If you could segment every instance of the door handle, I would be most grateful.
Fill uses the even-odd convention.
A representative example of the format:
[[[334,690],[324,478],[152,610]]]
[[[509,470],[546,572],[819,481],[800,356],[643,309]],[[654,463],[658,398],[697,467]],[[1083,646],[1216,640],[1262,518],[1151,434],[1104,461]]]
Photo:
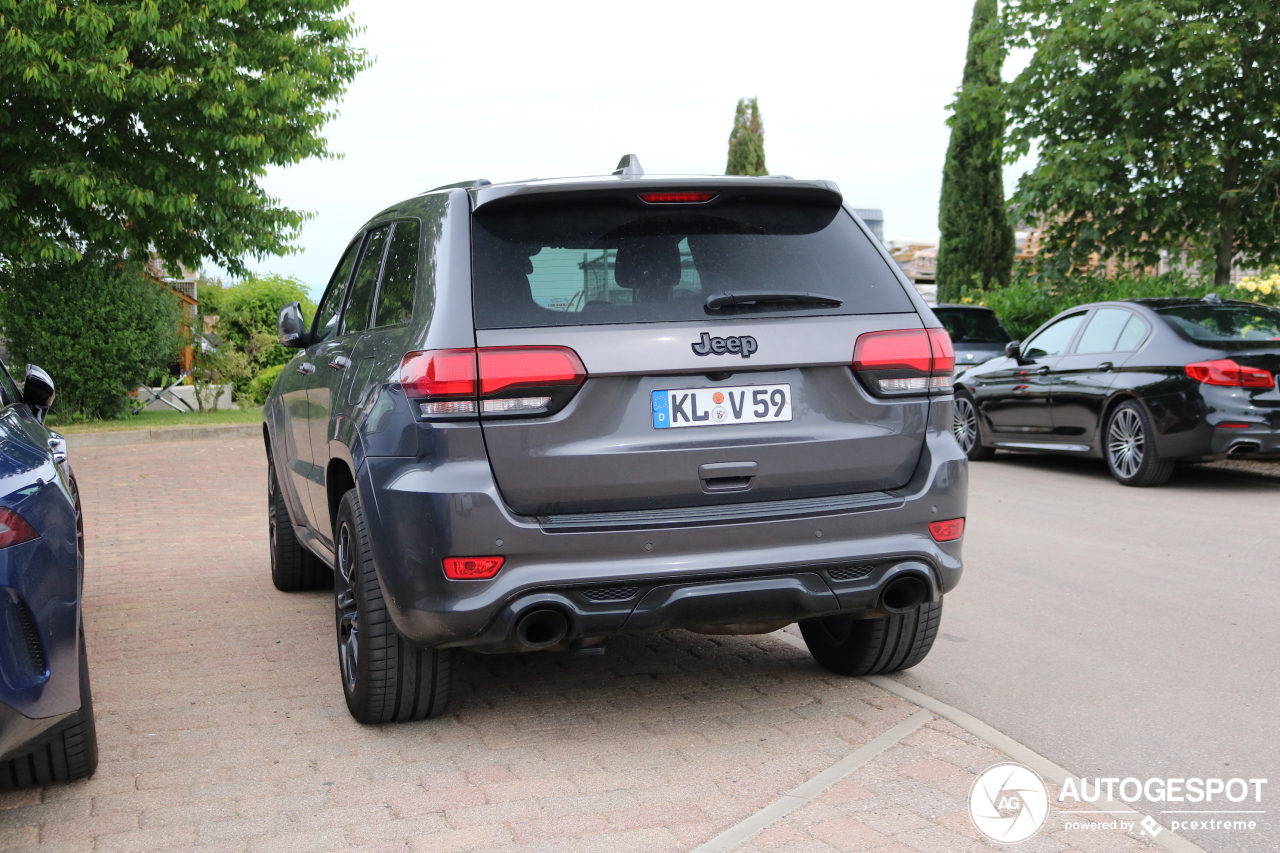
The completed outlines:
[[[296,369],[297,372],[305,376],[315,373],[315,366],[311,363],[303,362]]]
[[[1050,368],[1046,365],[1042,365],[1036,370],[1036,374],[1042,376],[1046,375],[1050,372]]]
[[[348,357],[340,355],[336,355],[329,363],[329,366],[334,369],[341,370],[347,369],[352,363]]]
[[[1097,368],[1098,371],[1103,372],[1108,372],[1113,371],[1114,367],[1113,363],[1108,361],[1100,364]]]

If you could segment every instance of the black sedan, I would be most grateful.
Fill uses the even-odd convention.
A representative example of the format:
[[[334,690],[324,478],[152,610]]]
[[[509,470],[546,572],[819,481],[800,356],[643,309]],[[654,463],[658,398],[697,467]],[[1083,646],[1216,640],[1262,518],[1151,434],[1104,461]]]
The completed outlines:
[[[933,312],[949,333],[955,350],[957,370],[983,363],[1002,354],[1011,337],[1002,325],[994,311],[983,306],[956,304],[944,304],[933,307]]]
[[[1224,301],[1213,295],[1201,300],[1185,298],[1140,299],[1082,305],[1057,315],[1022,343],[1010,342],[1004,355],[957,375],[954,433],[971,460],[989,459],[997,449],[1050,452],[1104,459],[1120,484],[1151,487],[1168,481],[1177,460],[1206,461],[1223,458],[1280,459],[1280,310],[1248,302]]]

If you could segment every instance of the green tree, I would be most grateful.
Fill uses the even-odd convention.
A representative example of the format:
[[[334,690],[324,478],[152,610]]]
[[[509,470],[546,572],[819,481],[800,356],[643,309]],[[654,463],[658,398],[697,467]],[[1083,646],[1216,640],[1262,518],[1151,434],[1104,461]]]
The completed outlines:
[[[152,369],[168,367],[177,357],[182,304],[172,292],[144,275],[142,265],[95,258],[77,262],[52,262],[0,274],[0,327],[8,343],[11,365],[38,364],[50,373],[58,387],[51,415],[59,421],[118,417],[124,413],[128,394],[146,382]]]
[[[1190,249],[1191,257],[1213,271],[1216,286],[1228,284],[1234,261],[1263,265],[1280,262],[1280,7],[1272,0],[1011,0],[1006,11],[1015,44],[1034,49],[1030,63],[1010,87],[1010,157],[1039,149],[1039,162],[1021,181],[1014,200],[1024,217],[1037,217],[1046,227],[1047,262],[1064,272],[1093,254],[1147,266],[1156,263],[1161,250]]]
[[[729,140],[729,149],[725,175],[768,176],[765,160],[763,125],[756,97],[740,99],[736,105],[734,124]]]
[[[334,114],[329,107],[368,60],[351,42],[357,31],[350,17],[339,17],[346,0],[90,0],[65,4],[50,0],[0,0],[0,264],[12,266],[77,259],[86,251],[144,256],[149,252],[194,267],[206,258],[240,275],[245,255],[284,254],[307,214],[284,207],[259,186],[267,165],[285,166],[307,158],[332,156],[318,131]]]
[[[944,168],[939,214],[940,240],[937,263],[940,302],[955,302],[967,289],[988,289],[1006,286],[1010,280],[1016,242],[1004,198],[1002,168],[1004,137],[1004,85],[1000,76],[1005,52],[998,16],[997,0],[975,0],[962,85],[952,105],[951,135]]]

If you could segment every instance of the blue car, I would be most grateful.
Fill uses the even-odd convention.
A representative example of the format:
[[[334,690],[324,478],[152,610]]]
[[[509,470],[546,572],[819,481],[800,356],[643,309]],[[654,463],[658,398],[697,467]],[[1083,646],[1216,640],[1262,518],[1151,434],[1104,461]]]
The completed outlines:
[[[83,568],[83,532],[77,487],[67,458],[65,440],[44,426],[44,418],[54,397],[53,382],[43,370],[29,364],[21,391],[0,362],[0,789],[41,785],[89,776],[96,770],[98,755],[81,612]]]

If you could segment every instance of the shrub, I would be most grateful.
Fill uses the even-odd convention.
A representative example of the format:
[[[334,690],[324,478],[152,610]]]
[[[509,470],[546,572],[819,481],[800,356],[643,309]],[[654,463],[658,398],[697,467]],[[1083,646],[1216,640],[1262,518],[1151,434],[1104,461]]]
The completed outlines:
[[[145,381],[152,370],[169,366],[177,357],[182,304],[172,292],[144,276],[142,264],[99,257],[9,270],[0,275],[0,321],[16,374],[25,363],[39,364],[52,375],[58,390],[51,413],[57,421],[115,418],[125,413],[128,394]]]
[[[1099,276],[1078,276],[1063,280],[1022,278],[1005,288],[988,291],[970,291],[961,301],[967,304],[983,305],[994,310],[1015,340],[1024,339],[1046,321],[1059,312],[1083,303],[1134,298],[1174,296],[1202,297],[1215,291],[1224,299],[1234,299],[1280,305],[1280,274],[1269,288],[1260,277],[1257,281],[1246,279],[1236,286],[1228,288],[1215,287],[1209,279],[1198,280],[1175,274],[1158,275],[1106,278]]]
[[[284,369],[285,365],[276,365],[265,369],[259,373],[249,382],[245,398],[246,402],[254,406],[262,406],[265,402],[274,383]]]
[[[315,310],[306,288],[298,279],[279,275],[268,275],[261,277],[250,277],[232,285],[208,284],[201,290],[204,315],[216,313],[220,317],[214,329],[220,338],[246,357],[247,369],[233,380],[236,397],[247,396],[252,379],[266,368],[287,363],[294,353],[278,345],[277,322],[279,309],[288,302],[297,301],[302,303],[304,315],[308,316]]]

